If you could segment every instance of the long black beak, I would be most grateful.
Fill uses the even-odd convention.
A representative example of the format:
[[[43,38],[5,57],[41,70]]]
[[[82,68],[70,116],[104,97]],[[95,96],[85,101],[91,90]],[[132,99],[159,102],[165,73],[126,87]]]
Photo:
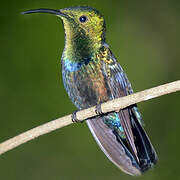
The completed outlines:
[[[65,17],[66,17],[68,16],[60,11],[60,10],[46,9],[40,8],[42,9],[36,9],[28,10],[21,13],[23,14],[38,13],[48,13],[57,15]]]

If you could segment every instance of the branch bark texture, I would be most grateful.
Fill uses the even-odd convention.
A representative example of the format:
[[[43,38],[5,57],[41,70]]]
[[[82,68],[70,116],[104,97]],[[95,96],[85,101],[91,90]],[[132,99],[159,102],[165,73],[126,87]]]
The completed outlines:
[[[137,103],[158,97],[159,96],[160,96],[178,91],[180,91],[180,80],[173,82],[159,86],[139,92],[123,97],[106,102],[101,105],[102,111],[104,113],[106,113],[114,111],[118,111],[133,104]],[[5,141],[0,144],[0,155],[16,147],[42,135],[71,124],[73,123],[72,120],[72,114],[57,119],[27,131],[10,139]],[[97,116],[96,112],[95,111],[95,106],[78,112],[77,113],[76,115],[78,120],[82,121],[92,117]]]

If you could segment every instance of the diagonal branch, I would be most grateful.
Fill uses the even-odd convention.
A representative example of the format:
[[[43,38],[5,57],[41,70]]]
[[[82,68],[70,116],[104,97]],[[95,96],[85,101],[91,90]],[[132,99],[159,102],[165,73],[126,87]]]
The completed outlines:
[[[136,93],[110,101],[106,102],[101,105],[102,111],[104,113],[115,111],[119,111],[119,110],[136,103],[149,100],[150,99],[167,94],[178,91],[180,91],[180,80],[173,82],[163,85],[149,89]],[[0,155],[16,147],[42,135],[71,124],[73,123],[72,120],[72,115],[68,115],[61,118],[54,120],[42,125],[27,131],[4,142],[3,141],[0,145]],[[97,115],[95,111],[95,106],[90,108],[77,112],[77,119],[81,121],[93,117]]]

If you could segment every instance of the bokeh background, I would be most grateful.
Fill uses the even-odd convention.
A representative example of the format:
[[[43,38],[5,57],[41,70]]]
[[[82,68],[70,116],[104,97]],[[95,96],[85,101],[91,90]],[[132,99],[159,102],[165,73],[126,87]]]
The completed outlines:
[[[180,1],[173,0],[169,1],[160,0],[152,1],[145,0],[139,1],[120,0],[102,1],[98,0],[94,1],[80,0],[21,0],[11,1],[1,1],[0,12],[0,140],[1,142],[20,133],[54,119],[71,113],[76,109],[72,104],[67,95],[63,87],[60,64],[60,59],[64,44],[64,34],[61,21],[56,17],[46,14],[21,15],[20,12],[33,8],[51,8],[58,9],[72,6],[83,5],[88,5],[96,8],[105,16],[107,27],[107,41],[110,45],[112,50],[125,70],[136,92],[151,87],[176,80],[180,79]],[[108,160],[97,145],[85,123],[69,126],[38,138],[0,156],[0,179],[11,180],[85,180],[113,180],[117,179],[130,180],[134,178],[123,173]],[[180,135],[180,93],[175,93],[138,104],[146,125],[146,130],[158,154],[159,160],[155,168],[142,176],[135,178],[141,180],[159,180],[180,179],[180,143],[179,139]]]

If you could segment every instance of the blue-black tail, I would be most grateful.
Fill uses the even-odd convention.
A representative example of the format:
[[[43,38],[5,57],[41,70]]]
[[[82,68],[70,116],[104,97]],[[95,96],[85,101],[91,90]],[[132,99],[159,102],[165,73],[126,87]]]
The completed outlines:
[[[134,113],[130,113],[132,114],[132,129],[135,141],[135,145],[137,150],[137,154],[139,159],[139,165],[142,172],[146,171],[147,170],[152,167],[153,167],[154,163],[155,165],[157,161],[157,156],[155,151],[145,131]]]
[[[100,117],[96,118],[92,120],[88,120],[87,123],[95,139],[102,150],[110,160],[122,170],[127,173],[131,175],[139,175],[151,168],[153,167],[157,160],[157,156],[155,151],[145,131],[142,126],[142,124],[137,116],[138,115],[135,110],[136,110],[136,105],[132,106],[120,111],[129,111],[129,117],[130,119],[134,142],[136,150],[136,155],[133,151],[127,140],[127,138],[123,138],[119,133],[119,130],[115,128],[113,129],[109,127],[105,124],[103,120],[104,116],[100,118]],[[104,117],[108,117],[108,115],[106,116]]]

